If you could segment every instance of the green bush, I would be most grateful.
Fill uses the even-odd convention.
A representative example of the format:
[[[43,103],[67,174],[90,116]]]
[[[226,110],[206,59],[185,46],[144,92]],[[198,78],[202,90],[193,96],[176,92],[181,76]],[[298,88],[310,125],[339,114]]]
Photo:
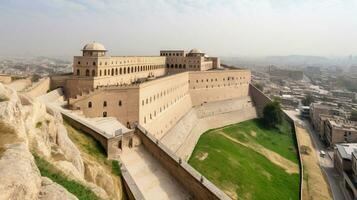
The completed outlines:
[[[269,103],[264,107],[263,112],[263,118],[266,125],[270,127],[276,127],[282,123],[283,119],[283,115],[281,109],[280,103],[276,101],[274,101]]]
[[[121,176],[120,163],[116,160],[112,160],[112,172],[114,175]]]

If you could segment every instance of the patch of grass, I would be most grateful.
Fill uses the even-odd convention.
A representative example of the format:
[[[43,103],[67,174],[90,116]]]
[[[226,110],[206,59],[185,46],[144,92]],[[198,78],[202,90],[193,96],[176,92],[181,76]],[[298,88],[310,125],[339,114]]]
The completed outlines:
[[[261,119],[254,119],[231,125],[227,126],[222,129],[215,129],[218,131],[222,131],[230,136],[235,138],[240,141],[245,142],[250,141],[248,142],[257,143],[268,149],[273,151],[290,160],[298,164],[298,159],[297,152],[295,144],[295,136],[292,130],[290,123],[285,120],[276,128],[268,128]]]
[[[36,128],[41,128],[42,126],[42,122],[37,122],[36,124]]]
[[[95,138],[88,134],[84,133],[84,132],[73,127],[65,120],[64,121],[64,125],[66,128],[68,132],[69,137],[80,150],[82,152],[83,152],[91,157],[97,162],[98,162],[104,167],[110,171],[113,175],[120,176],[121,174],[120,167],[120,163],[116,160],[108,160],[107,157],[105,149],[102,146]]]
[[[8,101],[10,99],[4,96],[0,96],[0,102]]]
[[[117,160],[112,160],[112,172],[114,175],[121,176],[120,164],[119,163]]]
[[[81,151],[86,153],[93,157],[99,162],[107,166],[111,167],[111,163],[107,160],[106,152],[105,150],[100,143],[95,138],[88,134],[84,133],[84,132],[73,127],[72,127],[65,119],[63,123],[66,128],[67,129],[69,138],[72,140]]]
[[[197,144],[189,161],[191,165],[221,189],[229,194],[233,197],[238,197],[238,199],[264,200],[299,199],[299,174],[287,174],[284,169],[276,165],[260,154],[251,149],[247,148],[242,145],[235,143],[221,135],[216,133],[212,130],[207,132],[202,135]],[[204,160],[198,158],[204,152],[209,154]],[[246,124],[256,127],[256,121],[251,121]],[[262,143],[262,138],[256,140]],[[235,127],[226,127],[231,130]],[[232,195],[232,191],[236,193],[236,195]],[[246,136],[252,140],[250,136]],[[257,138],[259,133],[257,131]],[[244,130],[248,131],[249,129]],[[274,139],[269,142],[277,139]]]
[[[79,199],[88,200],[95,200],[99,199],[90,189],[76,181],[70,179],[59,170],[50,163],[44,159],[33,153],[37,167],[39,168],[41,175],[49,178],[53,181],[57,183],[62,186]]]

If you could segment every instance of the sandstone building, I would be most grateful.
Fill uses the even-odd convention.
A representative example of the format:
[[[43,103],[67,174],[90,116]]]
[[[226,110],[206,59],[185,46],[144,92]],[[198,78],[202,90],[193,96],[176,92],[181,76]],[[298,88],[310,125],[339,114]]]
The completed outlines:
[[[94,42],[84,46],[82,50],[82,56],[75,56],[73,63],[73,74],[61,78],[58,84],[56,77],[51,78],[55,85],[63,85],[71,108],[75,110],[81,110],[86,117],[115,117],[122,123],[129,127],[138,122],[159,133],[163,133],[170,129],[180,117],[192,107],[209,102],[235,98],[248,95],[248,89],[251,75],[249,70],[220,70],[220,60],[216,57],[209,57],[196,48],[187,53],[182,50],[166,50],[160,51],[160,56],[108,56],[105,47],[101,44]],[[156,127],[159,123],[161,128]]]

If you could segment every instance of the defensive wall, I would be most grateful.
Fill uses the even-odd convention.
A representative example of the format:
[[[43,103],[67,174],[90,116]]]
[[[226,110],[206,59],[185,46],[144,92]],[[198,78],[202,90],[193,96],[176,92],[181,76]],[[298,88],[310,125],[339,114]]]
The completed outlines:
[[[162,137],[169,130],[194,106],[200,105],[205,103],[237,98],[249,95],[250,70],[213,70],[215,71],[195,72],[185,72],[160,78],[142,83],[137,85],[124,86],[116,85],[104,87],[100,87],[77,96],[74,98],[69,98],[69,103],[73,109],[78,109],[82,111],[85,116],[94,117],[110,116],[115,117],[122,123],[131,127],[134,123],[139,123],[158,138]]]
[[[44,77],[46,78],[42,78],[37,82],[32,83],[32,85],[28,88],[27,88],[22,92],[29,96],[33,98],[35,98],[42,95],[47,93],[50,89],[50,78],[48,77]]]
[[[194,199],[198,199],[215,200],[219,199],[224,200],[228,200],[230,199],[226,194],[205,178],[185,161],[181,159],[174,154],[170,150],[151,134],[142,127],[143,126],[138,125],[136,131],[137,136],[139,137],[146,150],[150,152],[169,172],[172,176],[188,190]]]

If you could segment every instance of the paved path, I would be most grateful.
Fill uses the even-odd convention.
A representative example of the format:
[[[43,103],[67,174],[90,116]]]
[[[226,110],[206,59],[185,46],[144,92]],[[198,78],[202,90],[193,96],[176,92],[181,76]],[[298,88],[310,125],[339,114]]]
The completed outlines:
[[[333,199],[338,200],[344,200],[346,199],[343,192],[341,184],[342,177],[339,177],[339,176],[334,168],[333,163],[333,150],[329,149],[323,144],[319,138],[318,134],[313,130],[309,121],[300,119],[298,115],[299,115],[297,111],[287,111],[287,114],[306,129],[309,134],[315,148],[314,149],[318,159],[319,159],[319,165],[322,170],[326,176],[333,196]],[[321,150],[325,151],[327,154],[324,158],[320,156],[320,152]]]
[[[134,149],[127,151],[121,155],[121,160],[125,165],[128,171],[134,180],[145,199],[151,200],[163,200],[169,199],[175,200],[190,199],[188,192],[170,175],[150,153],[146,151],[142,145]]]

